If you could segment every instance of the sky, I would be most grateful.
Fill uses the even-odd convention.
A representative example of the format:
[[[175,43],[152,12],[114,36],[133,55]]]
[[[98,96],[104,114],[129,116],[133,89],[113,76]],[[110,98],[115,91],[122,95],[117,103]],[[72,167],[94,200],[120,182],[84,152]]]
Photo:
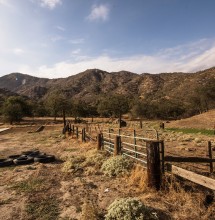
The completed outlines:
[[[70,76],[86,70],[95,68],[111,72],[124,70],[137,73],[188,72],[194,72],[215,66],[215,0],[210,0],[0,0],[0,76],[15,72],[19,72],[39,77],[58,78]]]

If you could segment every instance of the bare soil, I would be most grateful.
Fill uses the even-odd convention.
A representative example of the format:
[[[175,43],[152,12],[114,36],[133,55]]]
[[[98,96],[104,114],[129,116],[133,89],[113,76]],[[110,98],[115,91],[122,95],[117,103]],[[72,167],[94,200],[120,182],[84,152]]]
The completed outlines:
[[[55,125],[48,123],[44,130],[38,133],[27,133],[30,131],[35,131],[38,126],[14,126],[10,130],[0,133],[0,158],[5,158],[10,155],[19,154],[23,151],[37,149],[45,153],[54,155],[57,159],[55,162],[47,164],[35,163],[28,165],[16,166],[0,168],[0,219],[8,220],[17,219],[69,219],[73,220],[78,219],[104,219],[108,207],[116,198],[132,197],[136,197],[142,200],[145,204],[153,209],[159,219],[215,219],[214,210],[214,204],[208,208],[204,207],[205,191],[197,189],[192,184],[188,185],[193,189],[187,191],[183,189],[178,185],[171,184],[160,192],[147,188],[146,184],[146,175],[143,168],[134,168],[127,176],[113,177],[104,176],[97,164],[84,164],[78,163],[76,168],[68,172],[63,172],[63,168],[66,161],[70,158],[84,157],[87,158],[88,152],[96,148],[96,142],[91,142],[83,143],[71,136],[66,136],[62,135],[62,124]],[[194,137],[168,132],[159,131],[160,137],[164,138],[166,145],[166,149],[170,154],[195,155],[193,154],[205,155],[205,144],[211,137],[200,135]],[[84,212],[83,205],[90,204],[97,208],[91,212],[96,212],[97,218],[89,217]],[[209,127],[206,122],[204,127]],[[194,139],[199,138],[200,142]]]

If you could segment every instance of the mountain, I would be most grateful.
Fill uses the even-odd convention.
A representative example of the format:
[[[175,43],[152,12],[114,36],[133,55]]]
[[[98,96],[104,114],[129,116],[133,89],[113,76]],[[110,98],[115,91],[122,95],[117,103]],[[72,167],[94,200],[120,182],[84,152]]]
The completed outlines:
[[[11,91],[31,98],[38,99],[45,97],[47,94],[56,89],[62,89],[69,99],[71,97],[78,99],[84,100],[87,102],[93,102],[99,96],[103,94],[113,94],[136,95],[142,98],[146,97],[155,100],[160,98],[173,99],[178,99],[185,102],[187,98],[194,93],[196,88],[199,88],[206,84],[209,80],[215,79],[215,67],[194,73],[170,73],[150,74],[148,73],[138,74],[126,71],[114,72],[108,72],[96,69],[90,69],[75,75],[66,78],[52,79],[34,77],[32,76],[19,73],[13,73],[0,77],[0,88],[4,88]]]

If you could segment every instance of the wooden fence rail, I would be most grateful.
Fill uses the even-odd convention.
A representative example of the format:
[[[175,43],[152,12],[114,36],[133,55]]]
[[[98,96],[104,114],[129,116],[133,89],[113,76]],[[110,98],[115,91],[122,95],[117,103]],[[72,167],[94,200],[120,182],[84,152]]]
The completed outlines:
[[[188,180],[205,187],[211,189],[211,190],[215,190],[215,180],[201,175],[195,173],[191,171],[189,171],[185,169],[181,168],[171,164],[167,164],[167,170],[173,174],[181,177]]]
[[[183,157],[169,156],[165,156],[164,158],[165,162],[180,162],[195,163],[210,163],[210,164],[214,162],[215,162],[215,159],[206,158],[200,157]]]

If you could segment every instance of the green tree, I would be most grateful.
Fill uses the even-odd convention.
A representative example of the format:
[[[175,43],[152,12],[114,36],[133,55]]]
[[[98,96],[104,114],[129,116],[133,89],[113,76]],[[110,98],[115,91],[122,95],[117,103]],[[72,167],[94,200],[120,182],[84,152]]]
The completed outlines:
[[[205,112],[209,110],[210,109],[215,107],[215,79],[209,79],[202,87],[202,85],[195,89],[194,94],[190,97],[189,102],[189,110],[190,114],[193,114]]]
[[[119,119],[119,125],[121,128],[121,120],[122,114],[124,114],[128,112],[129,110],[129,102],[128,98],[122,95],[113,95],[111,96],[103,97],[99,102],[97,110],[99,114],[106,116],[111,116],[118,117]]]
[[[134,100],[131,104],[131,108],[130,112],[133,117],[139,117],[140,119],[140,127],[142,128],[143,125],[142,120],[144,118],[146,118],[147,114],[147,103],[140,99],[134,99]]]
[[[66,124],[65,120],[65,116],[67,112],[69,112],[71,108],[71,104],[69,100],[66,97],[63,92],[64,91],[59,90],[55,90],[50,93],[49,93],[44,102],[47,104],[45,104],[47,109],[50,113],[53,117],[54,115],[54,120],[56,120],[56,117],[59,116],[63,116],[64,125],[65,124]]]
[[[79,117],[84,117],[89,116],[88,107],[88,105],[83,101],[76,101],[72,100],[71,111],[72,116],[76,119],[75,120],[76,122]]]
[[[3,111],[2,109],[3,116],[5,121],[10,122],[10,124],[11,124],[16,121],[16,122],[20,122],[24,116],[30,116],[31,114],[31,108],[27,101],[25,100],[21,97],[16,96],[12,96],[12,97],[7,98],[3,104]]]

